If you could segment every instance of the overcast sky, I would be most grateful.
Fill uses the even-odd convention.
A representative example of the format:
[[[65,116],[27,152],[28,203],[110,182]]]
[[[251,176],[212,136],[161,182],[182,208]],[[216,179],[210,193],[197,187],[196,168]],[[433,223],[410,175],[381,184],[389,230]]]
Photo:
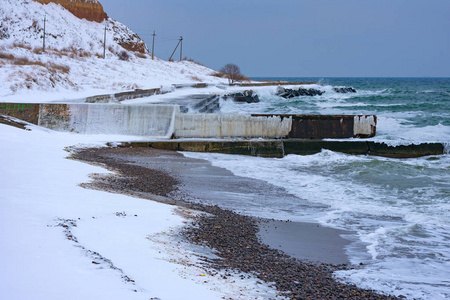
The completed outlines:
[[[157,35],[155,41],[155,55],[167,60],[177,44],[179,36],[183,36],[183,55],[214,69],[219,69],[227,63],[237,64],[245,76],[336,77],[380,76],[385,77],[435,76],[450,77],[450,0],[257,0],[99,0],[109,16],[125,24],[143,38],[151,50],[153,30]],[[174,58],[179,59],[180,54],[176,51]]]

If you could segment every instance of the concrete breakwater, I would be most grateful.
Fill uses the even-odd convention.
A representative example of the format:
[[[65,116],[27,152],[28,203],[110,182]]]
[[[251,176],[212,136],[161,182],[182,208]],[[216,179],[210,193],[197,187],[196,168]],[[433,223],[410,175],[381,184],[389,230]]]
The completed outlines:
[[[288,154],[315,154],[323,149],[352,154],[373,155],[402,158],[444,154],[444,145],[440,143],[431,143],[394,147],[370,141],[325,141],[321,139],[344,138],[360,138],[373,137],[376,132],[376,116],[372,115],[281,115],[193,114],[181,113],[179,105],[131,105],[109,104],[26,104],[0,103],[0,115],[12,117],[53,130],[75,132],[83,134],[107,134],[144,136],[156,142],[134,143],[129,145],[181,151],[210,152],[275,157],[282,157]],[[264,138],[260,140],[246,140],[246,139]],[[194,139],[215,139],[213,140],[192,140]]]
[[[311,139],[334,138],[367,137],[374,136],[376,131],[376,116],[368,115],[364,116],[344,115],[333,116],[311,115],[252,115],[230,114],[193,114],[181,113],[179,105],[131,105],[109,104],[23,104],[5,103],[0,105],[0,114],[11,116],[28,122],[54,130],[76,132],[84,134],[117,134],[164,138],[306,138]]]
[[[166,90],[162,88],[142,89],[137,89],[124,92],[115,93],[111,94],[95,95],[96,96],[87,97],[85,101],[87,103],[110,103],[119,102],[127,100],[139,98],[148,97],[155,95],[164,94],[169,92],[169,90]],[[196,88],[205,88],[209,85],[205,83],[198,83],[194,84],[175,84],[171,86],[176,89],[181,88],[187,87]]]
[[[99,95],[87,97],[85,103],[105,103],[118,102],[131,99],[147,97],[163,93],[160,88],[155,88],[153,89],[138,89],[133,91],[123,92],[112,94]]]
[[[280,158],[290,154],[305,155],[309,155],[318,153],[325,149],[337,152],[355,155],[363,155],[378,156],[394,158],[409,158],[444,154],[444,145],[440,143],[426,143],[417,145],[395,146],[390,146],[383,143],[379,143],[371,141],[332,141],[297,139],[271,139],[269,140],[217,140],[213,141],[201,140],[188,140],[182,141],[176,140],[172,140],[153,142],[134,142],[121,144],[120,147],[149,147],[157,149],[177,151],[196,152],[218,153]]]

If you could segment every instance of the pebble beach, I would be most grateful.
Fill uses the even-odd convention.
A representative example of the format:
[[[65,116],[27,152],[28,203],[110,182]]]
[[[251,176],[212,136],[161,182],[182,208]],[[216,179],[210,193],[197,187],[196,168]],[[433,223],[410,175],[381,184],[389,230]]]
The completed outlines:
[[[102,148],[80,149],[74,151],[74,158],[93,164],[100,164],[115,172],[115,175],[95,175],[93,183],[83,184],[87,188],[99,189],[117,193],[122,193],[189,208],[203,213],[197,213],[191,223],[184,227],[179,234],[189,242],[214,249],[219,259],[205,259],[212,272],[216,270],[225,270],[224,278],[228,269],[254,275],[264,282],[274,282],[279,295],[291,299],[399,299],[395,296],[379,294],[374,291],[360,288],[354,285],[341,282],[333,276],[333,271],[359,267],[347,264],[336,264],[295,257],[287,254],[281,249],[276,249],[262,242],[258,232],[268,224],[277,221],[251,217],[218,207],[184,200],[179,196],[187,182],[182,182],[182,176],[178,176],[175,171],[171,174],[160,168],[149,168],[136,165],[135,160],[136,156],[150,161],[161,159],[168,161],[167,157],[176,157],[177,161],[182,161],[187,168],[190,160],[175,152],[145,148],[118,148]]]

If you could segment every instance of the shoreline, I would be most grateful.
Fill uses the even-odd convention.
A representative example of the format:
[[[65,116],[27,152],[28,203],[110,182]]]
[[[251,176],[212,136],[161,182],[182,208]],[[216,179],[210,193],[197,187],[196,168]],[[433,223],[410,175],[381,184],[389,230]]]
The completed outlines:
[[[333,271],[346,269],[350,266],[343,264],[335,264],[317,261],[317,243],[310,243],[307,248],[313,259],[305,259],[300,252],[294,257],[262,243],[258,233],[266,228],[273,242],[283,246],[281,250],[287,249],[286,253],[293,252],[286,248],[295,244],[287,238],[289,234],[280,234],[279,221],[274,221],[246,216],[216,206],[190,202],[183,199],[184,193],[173,196],[179,185],[187,186],[189,182],[183,181],[179,166],[183,164],[186,170],[192,165],[199,164],[199,160],[188,159],[176,152],[145,148],[93,148],[76,151],[75,159],[90,163],[106,165],[109,170],[119,172],[121,176],[98,176],[93,183],[82,185],[86,187],[122,193],[184,207],[207,213],[197,215],[194,219],[193,226],[186,226],[180,234],[192,243],[206,246],[217,251],[221,259],[207,260],[211,268],[226,270],[233,269],[255,275],[265,282],[274,282],[281,294],[293,299],[309,297],[334,298],[396,299],[395,297],[379,294],[371,290],[362,289],[350,284],[341,283],[334,278]],[[335,255],[334,263],[344,262],[343,242],[335,243],[339,239],[345,240],[339,236],[341,232],[331,229],[320,242],[329,240],[327,253],[331,250]],[[311,228],[318,224],[302,224],[294,222],[283,224],[284,231],[290,231],[297,226],[304,226],[304,231],[316,236],[320,231],[311,232]],[[135,158],[143,158],[154,163],[153,167],[137,165]],[[300,242],[308,242],[305,237],[298,236]],[[172,171],[162,168],[163,164],[172,167]],[[156,200],[152,195],[157,195]],[[195,176],[191,176],[195,182]],[[328,255],[323,253],[322,257]]]

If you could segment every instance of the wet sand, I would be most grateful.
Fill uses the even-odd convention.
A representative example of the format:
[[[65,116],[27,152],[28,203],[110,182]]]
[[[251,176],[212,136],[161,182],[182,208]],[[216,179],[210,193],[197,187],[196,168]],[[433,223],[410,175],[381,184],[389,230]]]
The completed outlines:
[[[323,263],[336,264],[349,264],[349,260],[344,250],[346,246],[350,244],[350,241],[342,238],[342,235],[346,235],[350,232],[326,227],[314,223],[294,222],[288,221],[270,220],[261,222],[258,234],[262,242],[275,249],[278,249],[291,256],[301,260],[305,260],[318,261]]]
[[[190,242],[207,246],[217,250],[221,258],[209,262],[212,268],[220,270],[236,269],[245,272],[253,273],[266,282],[275,282],[279,292],[291,299],[395,299],[397,298],[378,294],[373,291],[361,289],[353,285],[338,282],[333,276],[333,271],[352,267],[341,263],[348,263],[343,247],[349,243],[340,236],[348,232],[321,227],[312,223],[283,222],[251,217],[234,212],[226,208],[239,207],[239,201],[257,199],[255,205],[274,200],[278,197],[294,197],[283,190],[257,180],[235,176],[229,171],[211,166],[207,161],[187,158],[176,152],[144,148],[103,148],[83,150],[75,155],[78,159],[93,163],[106,165],[109,169],[120,172],[120,176],[108,176],[100,178],[86,187],[98,188],[114,192],[125,193],[172,204],[179,205],[206,212],[195,217],[194,226],[188,226],[180,233]]]

